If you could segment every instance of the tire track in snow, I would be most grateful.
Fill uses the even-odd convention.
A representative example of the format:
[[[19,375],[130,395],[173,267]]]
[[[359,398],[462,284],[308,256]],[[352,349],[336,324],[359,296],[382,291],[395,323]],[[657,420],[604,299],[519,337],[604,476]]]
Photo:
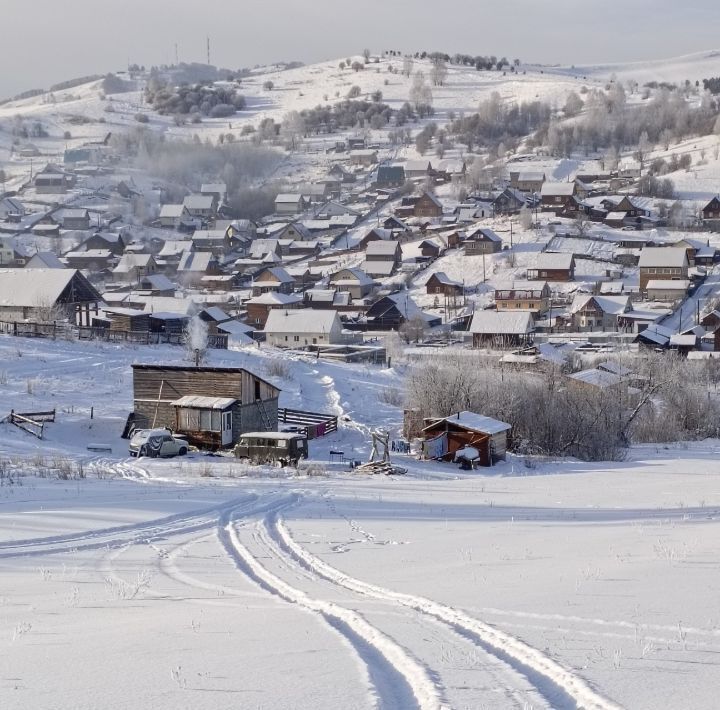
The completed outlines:
[[[395,642],[369,623],[358,613],[331,602],[313,598],[284,581],[264,566],[240,540],[235,513],[230,510],[223,514],[217,529],[218,539],[239,570],[264,590],[272,595],[318,615],[347,640],[365,664],[377,696],[377,707],[383,710],[439,710],[443,707],[441,694],[426,670]],[[298,502],[298,495],[268,507],[266,513],[271,515]]]
[[[330,582],[365,596],[405,606],[432,617],[455,630],[526,677],[537,689],[553,708],[583,708],[587,710],[618,710],[619,706],[594,691],[588,684],[555,661],[516,638],[465,614],[458,610],[425,598],[386,589],[349,576],[314,556],[294,540],[286,526],[274,515],[264,520],[269,534],[302,564]]]
[[[10,541],[0,543],[0,559],[54,554],[146,543],[167,537],[209,529],[216,525],[219,517],[227,511],[243,507],[257,500],[257,493],[241,498],[236,498],[218,505],[176,514],[148,521],[61,535]]]

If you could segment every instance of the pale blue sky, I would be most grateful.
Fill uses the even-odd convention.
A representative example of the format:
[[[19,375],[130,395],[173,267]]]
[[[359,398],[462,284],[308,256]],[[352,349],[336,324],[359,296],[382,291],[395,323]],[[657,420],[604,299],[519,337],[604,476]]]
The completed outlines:
[[[2,0],[2,29],[0,33],[0,97],[79,76],[122,68],[130,61],[148,65],[172,62],[177,42],[181,61],[206,61],[205,37],[211,36],[213,64],[233,68],[280,60],[316,61],[359,52],[366,46],[375,52],[388,47],[410,52],[421,49],[515,57],[532,62],[576,64],[662,58],[720,47],[717,30],[720,25],[720,2],[716,0],[601,0],[505,0],[487,3],[476,0],[366,0],[357,3],[338,0],[264,0],[121,0]]]

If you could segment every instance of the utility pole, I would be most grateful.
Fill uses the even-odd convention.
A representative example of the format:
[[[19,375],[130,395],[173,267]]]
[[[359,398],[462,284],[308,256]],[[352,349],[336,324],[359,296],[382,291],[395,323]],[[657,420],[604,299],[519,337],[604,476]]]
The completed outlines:
[[[486,279],[486,269],[485,256],[485,252],[484,249],[482,253],[483,269],[483,283],[485,283]]]
[[[511,217],[510,222],[510,242],[511,250],[513,247],[513,222]]]
[[[175,65],[178,66],[179,64],[178,45],[176,42],[174,46],[175,50]]]
[[[210,41],[209,35],[207,38],[207,65],[211,65]]]

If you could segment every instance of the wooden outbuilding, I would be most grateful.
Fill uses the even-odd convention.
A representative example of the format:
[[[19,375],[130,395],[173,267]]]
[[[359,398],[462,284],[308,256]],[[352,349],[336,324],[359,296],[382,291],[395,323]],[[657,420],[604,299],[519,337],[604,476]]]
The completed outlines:
[[[483,466],[491,466],[500,460],[504,460],[510,443],[511,425],[493,418],[467,411],[462,411],[448,417],[426,419],[423,431],[423,451],[426,457],[440,460],[453,461],[460,457],[474,460],[476,464]]]
[[[242,368],[192,367],[181,365],[153,365],[135,364],[133,368],[134,423],[137,428],[168,428],[186,437],[191,444],[204,448],[215,449],[233,445],[245,431],[276,431],[278,424],[278,401],[280,390],[265,380]]]

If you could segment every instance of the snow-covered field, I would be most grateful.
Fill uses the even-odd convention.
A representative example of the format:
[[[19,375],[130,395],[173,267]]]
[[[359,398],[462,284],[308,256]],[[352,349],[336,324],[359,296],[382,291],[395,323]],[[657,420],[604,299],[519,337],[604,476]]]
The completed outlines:
[[[279,356],[287,362],[281,402],[340,414],[340,432],[310,444],[314,467],[299,471],[249,468],[226,458],[193,455],[181,460],[128,460],[119,432],[131,403],[130,362],[178,361],[179,349],[2,339],[1,411],[57,406],[58,418],[42,443],[6,424],[0,425],[0,638],[0,696],[3,708],[441,708],[713,708],[717,694],[720,623],[717,525],[720,520],[720,442],[710,441],[686,447],[638,447],[623,464],[528,463],[515,456],[493,469],[462,476],[454,466],[403,459],[407,476],[369,478],[327,462],[331,448],[359,458],[367,456],[369,427],[384,425],[397,437],[401,411],[383,402],[382,391],[399,383],[396,370],[315,362],[262,349],[211,354],[211,363],[244,365],[264,375]],[[88,452],[87,443],[106,444],[112,452]]]

